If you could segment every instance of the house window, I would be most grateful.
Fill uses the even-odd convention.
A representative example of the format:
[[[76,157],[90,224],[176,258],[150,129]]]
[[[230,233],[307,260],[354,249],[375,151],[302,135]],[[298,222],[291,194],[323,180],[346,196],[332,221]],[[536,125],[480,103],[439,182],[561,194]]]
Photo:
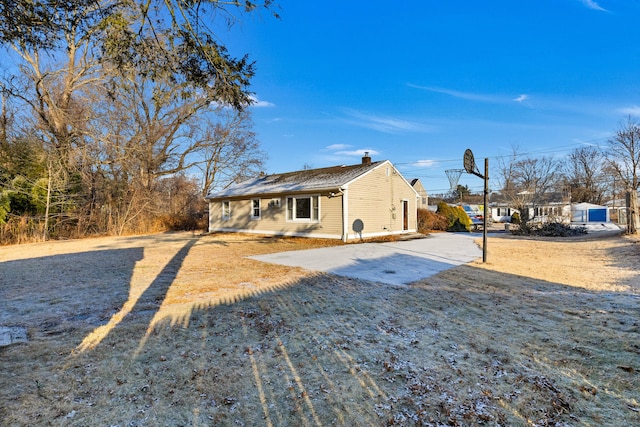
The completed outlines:
[[[511,216],[511,213],[510,208],[498,208],[497,211],[497,215],[500,216]]]
[[[304,196],[300,197],[287,197],[287,220],[292,221],[302,221],[315,222],[319,221],[319,200],[318,196]]]
[[[226,200],[224,201],[222,201],[222,219],[224,220],[228,220],[231,218],[230,201]]]
[[[254,219],[260,219],[261,217],[261,203],[260,199],[252,199],[252,213],[251,218]]]

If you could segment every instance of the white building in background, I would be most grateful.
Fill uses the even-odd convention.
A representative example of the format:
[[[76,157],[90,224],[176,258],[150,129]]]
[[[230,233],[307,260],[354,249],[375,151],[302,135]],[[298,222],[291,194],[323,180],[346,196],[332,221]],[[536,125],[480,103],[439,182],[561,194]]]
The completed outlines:
[[[610,214],[609,209],[605,206],[588,203],[571,204],[571,223],[579,223],[583,224],[596,222],[599,223],[610,222]]]

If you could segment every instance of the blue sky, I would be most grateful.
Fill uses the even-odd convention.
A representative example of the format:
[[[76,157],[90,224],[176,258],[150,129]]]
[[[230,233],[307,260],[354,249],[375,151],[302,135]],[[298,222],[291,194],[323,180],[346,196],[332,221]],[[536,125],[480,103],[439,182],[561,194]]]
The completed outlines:
[[[358,163],[364,151],[369,151],[374,160],[390,159],[408,179],[419,177],[430,193],[446,192],[449,186],[444,170],[461,168],[464,150],[471,147],[479,165],[486,156],[495,167],[498,156],[508,156],[516,145],[522,152],[561,158],[574,149],[587,144],[604,144],[629,114],[640,119],[640,0],[526,0],[458,1],[428,0],[393,3],[374,0],[366,2],[279,0],[280,21],[265,14],[243,17],[228,33],[219,34],[233,56],[247,53],[256,63],[257,73],[251,86],[258,102],[251,108],[257,134],[268,157],[266,172],[271,173],[299,170],[305,166],[318,167]],[[464,174],[459,182],[479,192],[482,188],[482,179]],[[498,188],[497,175],[490,171],[491,189]]]

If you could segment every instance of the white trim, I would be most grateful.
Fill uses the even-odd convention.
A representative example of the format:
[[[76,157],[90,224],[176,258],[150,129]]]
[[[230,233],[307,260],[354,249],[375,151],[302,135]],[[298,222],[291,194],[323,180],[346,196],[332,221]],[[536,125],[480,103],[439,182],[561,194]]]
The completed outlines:
[[[370,238],[415,233],[417,229],[412,229],[401,231],[386,231],[371,233],[366,233],[361,236],[357,233],[349,234],[346,241],[343,239],[344,236],[336,234],[314,233],[309,233],[290,231],[257,230],[249,229],[244,229],[225,227],[220,227],[218,228],[210,229],[209,232],[222,232],[243,233],[250,234],[275,236],[300,237],[314,238],[335,239],[342,240],[346,242],[352,240],[360,240],[361,238]]]
[[[380,168],[384,166],[390,166],[393,170],[406,184],[416,195],[420,195],[413,187],[410,183],[396,167],[392,164],[390,160],[385,160],[376,166],[365,172],[359,175],[350,181],[341,186],[342,188],[346,188],[352,183],[361,179],[367,175]]]
[[[209,232],[226,232],[241,233],[263,235],[267,235],[271,236],[274,235],[279,236],[298,237],[317,238],[332,239],[337,239],[339,240],[343,237],[338,234],[309,233],[290,231],[257,230],[249,229],[243,229],[227,227],[220,227],[218,228],[210,229]]]
[[[398,235],[416,233],[418,229],[407,229],[409,230],[387,231],[367,233],[363,233],[361,237],[359,233],[353,233],[348,235],[348,240],[360,240],[360,239],[380,237],[394,235]]]
[[[381,163],[361,174],[349,181],[342,185],[341,188],[347,188],[350,184],[355,182],[357,181],[381,167],[392,163],[388,160],[386,160]]]

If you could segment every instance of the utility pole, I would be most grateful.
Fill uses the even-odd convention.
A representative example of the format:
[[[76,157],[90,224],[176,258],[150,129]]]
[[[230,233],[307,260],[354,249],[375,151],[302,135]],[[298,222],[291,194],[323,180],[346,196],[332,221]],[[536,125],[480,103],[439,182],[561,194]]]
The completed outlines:
[[[483,226],[483,263],[486,263],[487,255],[487,234],[488,216],[488,212],[490,212],[490,209],[488,205],[488,196],[489,192],[488,181],[489,180],[488,173],[489,163],[488,158],[484,158],[484,197],[483,201],[484,205]]]

